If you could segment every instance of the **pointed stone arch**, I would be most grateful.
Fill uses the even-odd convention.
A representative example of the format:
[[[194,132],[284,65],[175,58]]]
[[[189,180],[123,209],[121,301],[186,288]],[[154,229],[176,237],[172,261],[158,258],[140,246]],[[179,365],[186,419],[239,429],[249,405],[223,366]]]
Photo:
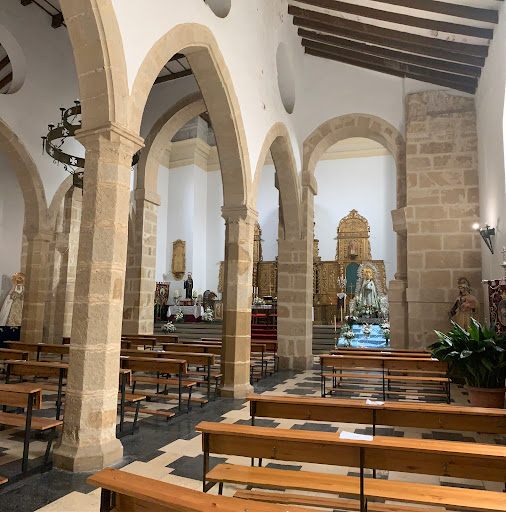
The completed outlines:
[[[283,123],[277,123],[271,127],[264,140],[256,168],[252,190],[252,197],[254,197],[256,202],[262,170],[265,164],[265,160],[270,150],[273,160],[279,187],[280,199],[280,204],[282,205],[285,235],[292,239],[300,239],[301,233],[300,190],[296,163],[291,142],[287,128]]]

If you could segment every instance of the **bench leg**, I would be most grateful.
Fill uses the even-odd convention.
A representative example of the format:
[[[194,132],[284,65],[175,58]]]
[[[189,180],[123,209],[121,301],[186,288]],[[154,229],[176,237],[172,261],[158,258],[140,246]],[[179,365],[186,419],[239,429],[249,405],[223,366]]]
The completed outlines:
[[[221,482],[220,481],[219,486],[218,494],[221,495],[223,494],[223,482]]]
[[[189,386],[188,396],[187,407],[187,414],[192,409],[191,404],[192,386]]]
[[[100,512],[111,512],[115,508],[116,502],[116,494],[110,490],[102,488],[101,493],[101,497]]]
[[[138,417],[140,406],[140,401],[137,401],[136,404],[136,409],[134,417],[134,420],[132,428],[132,434],[134,434],[136,433],[138,429],[137,425]]]
[[[57,438],[57,436],[56,427],[52,429],[51,430],[50,435],[46,448],[44,459],[44,465],[46,468],[49,464],[49,460],[51,448],[53,440]]]
[[[33,404],[31,399],[29,398],[27,409],[26,419],[25,426],[25,432],[23,453],[22,462],[22,472],[25,473],[28,468],[28,464],[29,446],[31,438],[31,424]]]

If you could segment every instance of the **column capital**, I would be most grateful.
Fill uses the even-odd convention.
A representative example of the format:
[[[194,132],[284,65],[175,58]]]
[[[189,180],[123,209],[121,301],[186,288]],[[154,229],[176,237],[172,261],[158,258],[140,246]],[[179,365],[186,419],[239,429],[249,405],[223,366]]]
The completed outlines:
[[[306,187],[314,194],[312,195],[317,195],[318,191],[318,188],[316,180],[313,174],[306,170],[304,170],[301,175],[302,181],[302,187]]]
[[[161,203],[161,196],[155,192],[147,189],[137,188],[134,193],[134,197],[136,201],[143,201],[151,203],[160,207]]]
[[[258,211],[251,207],[247,205],[240,205],[238,206],[222,206],[222,216],[226,222],[235,222],[244,221],[247,223],[253,224],[257,221],[258,217]]]
[[[100,138],[104,138],[112,140],[116,137],[121,141],[123,140],[131,143],[134,147],[134,152],[135,152],[144,147],[144,139],[127,128],[115,122],[112,121],[103,126],[94,128],[87,130],[80,129],[75,134],[75,138],[86,147],[86,144],[92,141],[98,140]]]

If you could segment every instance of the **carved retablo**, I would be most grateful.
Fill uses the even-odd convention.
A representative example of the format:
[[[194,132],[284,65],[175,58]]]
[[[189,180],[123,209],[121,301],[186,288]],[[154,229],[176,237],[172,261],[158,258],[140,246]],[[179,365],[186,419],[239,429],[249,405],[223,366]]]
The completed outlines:
[[[177,281],[181,280],[184,276],[186,269],[185,265],[186,261],[185,250],[185,241],[179,239],[173,242],[172,265],[172,274],[175,280]]]
[[[370,229],[368,221],[359,214],[357,210],[352,210],[348,215],[341,220],[337,229],[337,236],[336,261],[353,261],[357,260],[362,261],[371,259],[371,250],[369,238]]]

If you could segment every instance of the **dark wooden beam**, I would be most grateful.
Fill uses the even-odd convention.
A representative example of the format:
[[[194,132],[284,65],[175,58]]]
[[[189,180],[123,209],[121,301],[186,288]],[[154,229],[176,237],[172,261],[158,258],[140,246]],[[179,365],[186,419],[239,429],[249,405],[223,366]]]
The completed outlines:
[[[452,88],[456,90],[473,94],[475,93],[475,88],[451,82],[451,84],[443,80],[434,79],[428,80],[424,77],[414,76],[410,76],[401,72],[397,71],[393,69],[385,68],[379,65],[369,64],[351,59],[314,50],[310,48],[306,48],[304,53],[317,57],[331,60],[374,71],[402,78],[406,77],[421,81]]]
[[[169,61],[170,62],[178,60],[185,58],[185,55],[180,53],[176,53]]]
[[[308,29],[350,39],[370,43],[384,47],[393,48],[412,53],[434,57],[454,62],[458,62],[474,66],[481,67],[485,66],[485,58],[445,51],[439,49],[406,42],[398,41],[394,39],[387,39],[371,34],[357,32],[345,29],[339,29],[327,24],[298,17],[294,17],[293,20],[294,25]]]
[[[404,7],[436,13],[462,18],[497,24],[499,18],[497,10],[484,8],[480,8],[450,3],[434,0],[373,0],[377,2]]]
[[[32,0],[21,0],[21,4],[22,6],[26,6],[32,3]]]
[[[335,29],[352,31],[358,34],[363,34],[384,40],[383,46],[388,46],[389,40],[399,41],[403,43],[414,44],[439,50],[443,52],[450,52],[480,57],[487,57],[488,53],[488,46],[462,43],[408,33],[396,30],[388,29],[364,23],[350,20],[290,5],[288,11],[291,15],[308,20],[324,23],[331,26]]]
[[[10,62],[10,60],[8,56],[5,56],[0,62],[0,71],[2,71]]]
[[[13,77],[12,73],[7,74],[1,81],[0,79],[0,89],[1,89],[7,85],[11,82],[12,82]]]
[[[191,69],[187,70],[162,76],[157,78],[154,83],[155,85],[158,84],[182,78],[193,74]]]
[[[417,17],[362,6],[343,2],[336,0],[297,0],[298,2],[316,7],[328,9],[340,12],[398,24],[406,26],[428,29],[429,30],[462,35],[487,39],[493,39],[493,29],[477,27]]]
[[[307,53],[316,52],[320,57],[329,58],[336,57],[331,60],[343,61],[343,59],[352,64],[361,63],[363,67],[377,71],[388,72],[397,76],[406,77],[431,83],[443,85],[467,92],[475,92],[477,85],[477,79],[428,69],[416,66],[400,63],[386,59],[371,56],[348,50],[330,47],[317,43],[309,42],[310,46],[305,46]]]
[[[481,77],[481,68],[473,66],[420,56],[379,47],[324,34],[321,34],[303,29],[299,29],[298,34],[303,38],[302,42],[303,46],[308,46],[304,42],[308,40],[324,43],[329,46],[343,48],[358,51],[362,53],[390,59],[390,60],[412,64],[423,67],[441,70],[462,75],[477,77]]]
[[[52,16],[52,25],[51,23],[52,28],[58,28],[64,25],[64,20],[63,13],[60,12]]]

